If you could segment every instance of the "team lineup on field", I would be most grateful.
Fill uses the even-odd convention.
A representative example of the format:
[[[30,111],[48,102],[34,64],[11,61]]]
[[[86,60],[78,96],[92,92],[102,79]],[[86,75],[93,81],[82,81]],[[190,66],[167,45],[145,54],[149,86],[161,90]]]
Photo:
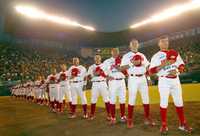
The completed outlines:
[[[137,40],[133,39],[129,44],[130,51],[121,57],[118,48],[113,48],[111,52],[111,57],[102,62],[99,54],[94,56],[94,64],[90,66],[88,70],[79,63],[79,58],[73,58],[73,65],[67,69],[65,63],[60,66],[63,71],[59,72],[54,68],[51,69],[51,74],[46,79],[42,74],[34,81],[29,81],[23,84],[19,84],[11,88],[12,95],[18,98],[23,98],[29,101],[34,101],[39,104],[44,105],[44,104],[48,105],[51,111],[59,114],[63,113],[64,109],[68,104],[69,118],[73,119],[77,117],[76,111],[78,102],[78,97],[80,97],[83,113],[83,119],[94,120],[99,117],[95,115],[96,108],[96,104],[99,96],[101,95],[105,104],[105,118],[109,123],[111,125],[115,125],[117,121],[116,118],[116,106],[117,96],[119,99],[120,115],[120,119],[119,121],[126,124],[127,128],[134,128],[134,109],[136,100],[137,92],[141,94],[142,101],[144,109],[144,125],[151,127],[155,126],[154,118],[151,117],[151,109],[149,97],[149,85],[151,85],[151,76],[156,74],[158,78],[158,85],[160,97],[160,109],[157,111],[160,112],[161,124],[160,132],[165,135],[168,131],[167,112],[169,94],[171,95],[175,106],[179,121],[179,125],[178,129],[185,132],[190,133],[192,132],[192,128],[188,124],[184,116],[182,92],[180,81],[178,75],[184,71],[184,65],[185,65],[178,52],[172,49],[168,49],[169,43],[168,37],[164,36],[159,39],[158,44],[161,50],[153,55],[150,62],[146,59],[145,54],[138,52],[139,44]],[[92,82],[91,99],[87,100],[85,92],[85,86],[88,82]],[[126,106],[126,85],[125,81],[126,77],[128,81],[127,85],[128,91],[128,106]],[[88,109],[88,104],[90,104],[90,112]],[[128,112],[126,114],[126,107]]]

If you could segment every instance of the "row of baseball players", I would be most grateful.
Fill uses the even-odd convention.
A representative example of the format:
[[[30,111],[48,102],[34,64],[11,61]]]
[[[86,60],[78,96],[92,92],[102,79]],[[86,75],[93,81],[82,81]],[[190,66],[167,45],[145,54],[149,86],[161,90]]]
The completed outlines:
[[[79,95],[83,109],[83,117],[88,118],[86,93],[85,95],[84,86],[87,80],[92,81],[91,98],[91,110],[89,115],[89,119],[93,120],[95,116],[96,103],[100,94],[102,96],[105,103],[105,107],[108,119],[113,126],[116,122],[116,117],[115,113],[116,109],[116,103],[117,97],[119,98],[120,108],[120,121],[127,122],[127,128],[133,128],[133,114],[137,93],[139,91],[142,99],[144,110],[144,123],[148,125],[156,125],[151,119],[149,101],[149,91],[148,84],[151,84],[150,75],[156,74],[158,77],[158,86],[160,97],[161,133],[167,133],[168,129],[167,124],[167,111],[169,95],[172,95],[180,123],[179,124],[179,129],[187,132],[191,132],[192,128],[188,126],[184,115],[183,106],[182,91],[179,78],[179,74],[184,71],[184,63],[179,54],[175,50],[169,49],[169,40],[167,36],[159,38],[158,45],[160,49],[152,58],[150,63],[143,53],[138,52],[139,44],[137,40],[133,39],[129,44],[130,51],[121,58],[119,54],[118,48],[113,48],[111,51],[111,58],[107,59],[102,63],[100,55],[95,55],[94,60],[95,63],[89,67],[88,72],[85,67],[79,64],[79,58],[73,58],[73,64],[67,71],[65,65],[60,66],[62,70],[58,75],[55,68],[52,69],[52,73],[48,77],[46,81],[48,85],[49,91],[50,107],[55,110],[55,104],[56,102],[56,107],[62,111],[62,106],[65,95],[68,97],[71,113],[69,118],[76,118],[76,109],[78,97]],[[125,107],[126,99],[126,89],[125,78],[128,77],[128,113],[127,118],[125,113],[126,105]]]

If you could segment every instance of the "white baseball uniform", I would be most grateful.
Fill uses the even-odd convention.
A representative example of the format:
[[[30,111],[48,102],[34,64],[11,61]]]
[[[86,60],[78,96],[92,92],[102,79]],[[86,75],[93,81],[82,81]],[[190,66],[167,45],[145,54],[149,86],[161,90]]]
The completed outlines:
[[[68,75],[67,77],[68,73],[67,71],[61,71],[59,74],[59,83],[60,87],[59,90],[60,88],[59,93],[59,102],[62,103],[65,98],[66,95],[67,97],[69,102],[73,101],[72,100],[71,92],[69,84]]]
[[[99,67],[103,70],[104,69],[103,64],[99,64],[99,65],[94,64],[90,66],[88,70],[88,75],[92,76],[91,77],[92,86],[91,97],[91,103],[93,104],[97,102],[99,95],[101,95],[102,96],[105,103],[109,102],[109,96],[108,87],[106,82],[106,78],[102,76],[98,75],[100,76],[96,76],[94,75],[94,71],[95,71],[97,67]],[[105,73],[105,70],[104,71]]]
[[[77,100],[78,96],[80,96],[82,105],[88,104],[87,103],[87,101],[85,91],[83,91],[84,83],[84,79],[87,74],[86,68],[81,65],[77,66],[74,66],[74,65],[70,67],[68,71],[69,80],[70,84],[70,88],[72,96],[72,104],[75,105],[77,104]],[[77,77],[72,78],[71,72],[73,68],[77,68],[80,72]]]
[[[49,85],[49,91],[50,101],[53,102],[54,100],[58,100],[58,93],[59,89],[58,78],[59,80],[58,74],[54,75],[52,74],[47,77],[47,82]]]
[[[136,52],[136,53],[129,51],[131,52],[129,52],[123,56],[121,66],[128,65],[129,65],[129,69],[127,70],[128,74],[128,81],[129,99],[129,105],[135,105],[136,96],[137,96],[138,89],[141,95],[143,104],[149,104],[149,99],[148,86],[146,76],[146,72],[149,65],[149,61],[146,59],[145,55],[139,52]],[[143,58],[141,66],[135,66],[131,63],[131,59],[132,59],[134,55],[139,55]]]
[[[124,78],[125,80],[125,75],[121,72],[117,70],[117,69],[113,67],[115,64],[115,58],[112,57],[104,61],[103,66],[104,66],[106,70],[106,74],[107,72],[108,76],[113,77],[113,80],[109,80],[108,82],[110,98],[110,102],[111,104],[115,104],[116,102],[116,98],[118,95],[119,99],[120,104],[121,103],[125,103],[126,101],[126,87],[125,82]]]
[[[178,73],[178,68],[180,65],[184,65],[184,63],[179,54],[176,61],[174,64],[173,64],[166,66],[156,73],[159,78],[158,86],[160,95],[160,106],[163,108],[167,108],[168,104],[168,99],[170,94],[172,95],[175,106],[179,107],[183,106],[182,91],[181,85],[180,83],[179,76],[178,78],[179,73],[173,78],[171,78],[167,77],[170,71],[173,70],[177,70]],[[166,58],[166,52],[160,51],[153,56],[151,60],[150,69],[152,69],[156,67],[161,65],[161,61],[165,60]]]

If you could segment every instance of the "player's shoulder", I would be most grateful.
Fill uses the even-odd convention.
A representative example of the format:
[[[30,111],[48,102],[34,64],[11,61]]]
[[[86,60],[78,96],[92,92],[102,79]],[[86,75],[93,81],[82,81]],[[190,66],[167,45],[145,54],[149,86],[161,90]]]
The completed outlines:
[[[96,66],[96,64],[93,64],[88,67],[91,68],[92,68]]]
[[[164,52],[159,51],[155,53],[152,57],[152,59],[155,58],[161,57],[167,54]]]
[[[130,51],[122,56],[124,57],[122,58],[127,58],[133,55],[134,53]]]

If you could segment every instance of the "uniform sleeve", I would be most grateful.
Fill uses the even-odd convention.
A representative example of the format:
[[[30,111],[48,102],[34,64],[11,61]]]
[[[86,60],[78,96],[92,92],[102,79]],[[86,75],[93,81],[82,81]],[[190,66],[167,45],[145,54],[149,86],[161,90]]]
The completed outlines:
[[[102,64],[102,68],[105,73],[105,74],[109,75],[110,70],[109,69],[110,65],[109,64],[109,60],[105,60]]]
[[[127,56],[128,55],[125,55],[122,57],[121,66],[129,65],[130,61]]]
[[[88,70],[87,75],[89,75],[93,76],[93,70],[91,65]]]
[[[175,63],[177,66],[178,67],[181,65],[185,65],[185,64],[180,55],[179,54]]]
[[[175,64],[177,67],[180,73],[184,72],[185,68],[185,64],[180,55],[178,55],[177,60],[175,63]]]
[[[160,64],[160,63],[155,55],[154,55],[151,60],[149,70],[150,73],[153,74],[158,72],[157,69],[157,68]]]
[[[144,60],[143,63],[145,67],[147,67],[151,64],[150,63],[144,55],[143,56]]]
[[[87,76],[87,69],[86,68],[82,66],[81,70],[82,72],[81,73],[82,78],[83,77]]]
[[[160,65],[160,63],[155,55],[154,55],[151,60],[150,64],[150,68],[156,67]]]
[[[72,77],[71,76],[71,71],[72,67],[70,67],[67,72],[68,78]]]

